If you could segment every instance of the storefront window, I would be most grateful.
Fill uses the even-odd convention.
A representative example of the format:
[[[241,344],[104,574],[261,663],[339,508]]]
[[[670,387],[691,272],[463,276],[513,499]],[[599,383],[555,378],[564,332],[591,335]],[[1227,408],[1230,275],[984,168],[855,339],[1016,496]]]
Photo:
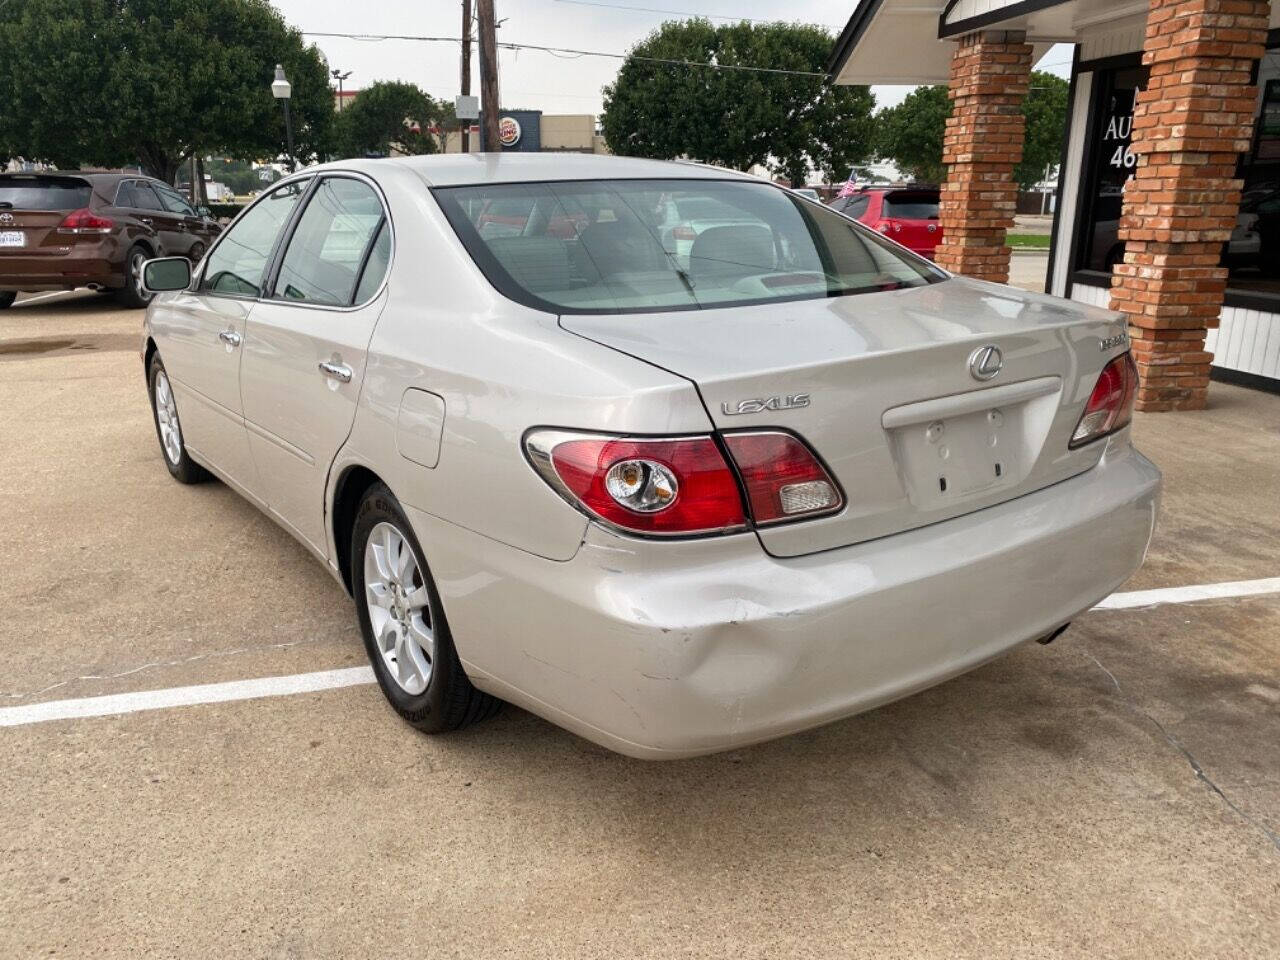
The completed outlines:
[[[1250,153],[1241,159],[1242,200],[1231,237],[1224,251],[1224,264],[1229,270],[1228,286],[1232,292],[1259,295],[1280,295],[1280,49],[1269,49],[1260,62],[1258,80],[1259,94],[1253,143]]]
[[[1145,67],[1136,66],[1096,71],[1094,80],[1096,96],[1092,113],[1091,150],[1086,158],[1076,265],[1077,270],[1110,273],[1115,264],[1123,261],[1124,245],[1119,238],[1119,222],[1123,201],[1123,188],[1136,169],[1136,157],[1131,148],[1134,102],[1148,74]]]

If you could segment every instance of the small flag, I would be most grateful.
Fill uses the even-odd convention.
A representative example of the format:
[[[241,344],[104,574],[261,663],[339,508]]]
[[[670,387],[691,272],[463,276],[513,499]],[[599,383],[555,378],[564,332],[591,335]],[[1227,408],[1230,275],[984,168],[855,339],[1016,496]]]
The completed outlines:
[[[851,170],[848,178],[836,196],[841,199],[851,197],[857,190],[857,179],[856,170]]]

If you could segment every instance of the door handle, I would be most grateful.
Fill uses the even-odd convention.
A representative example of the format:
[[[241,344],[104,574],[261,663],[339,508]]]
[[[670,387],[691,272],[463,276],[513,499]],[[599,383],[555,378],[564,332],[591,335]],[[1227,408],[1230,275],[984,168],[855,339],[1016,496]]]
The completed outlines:
[[[219,339],[229,346],[234,348],[239,346],[242,341],[241,335],[233,330],[226,330],[218,334]]]
[[[140,218],[141,222],[149,226],[152,225],[153,221],[152,218],[145,217]]]
[[[352,371],[350,367],[341,363],[323,361],[318,364],[319,370],[328,377],[343,383],[351,382],[352,377]]]

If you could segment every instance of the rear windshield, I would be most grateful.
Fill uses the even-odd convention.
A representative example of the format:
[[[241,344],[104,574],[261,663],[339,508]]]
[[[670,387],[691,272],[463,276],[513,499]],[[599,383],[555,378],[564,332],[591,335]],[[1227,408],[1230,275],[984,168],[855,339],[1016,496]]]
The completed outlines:
[[[935,193],[892,193],[885,196],[883,217],[913,220],[939,220],[939,195]]]
[[[75,178],[12,178],[0,177],[0,209],[7,209],[50,211],[74,210],[89,206],[91,187],[86,181]]]
[[[919,286],[946,278],[943,273],[836,214],[765,183],[706,180],[597,180],[436,188],[435,195],[466,248],[494,287],[513,300],[555,313],[607,313],[689,309],[836,296]]]

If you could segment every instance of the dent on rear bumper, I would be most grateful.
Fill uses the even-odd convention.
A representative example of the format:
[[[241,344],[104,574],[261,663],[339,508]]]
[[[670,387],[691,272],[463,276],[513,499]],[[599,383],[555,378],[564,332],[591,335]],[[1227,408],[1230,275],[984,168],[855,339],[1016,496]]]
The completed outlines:
[[[639,757],[670,758],[701,754],[766,740],[866,710],[957,675],[1066,622],[1111,592],[1141,564],[1154,527],[1161,481],[1158,470],[1123,440],[1113,438],[1100,464],[1085,474],[1002,505],[926,528],[805,557],[780,559],[767,556],[750,533],[712,540],[658,543],[630,540],[592,527],[579,553],[568,562],[546,561],[481,538],[420,512],[411,516],[428,554],[461,657],[475,684],[615,750]]]

